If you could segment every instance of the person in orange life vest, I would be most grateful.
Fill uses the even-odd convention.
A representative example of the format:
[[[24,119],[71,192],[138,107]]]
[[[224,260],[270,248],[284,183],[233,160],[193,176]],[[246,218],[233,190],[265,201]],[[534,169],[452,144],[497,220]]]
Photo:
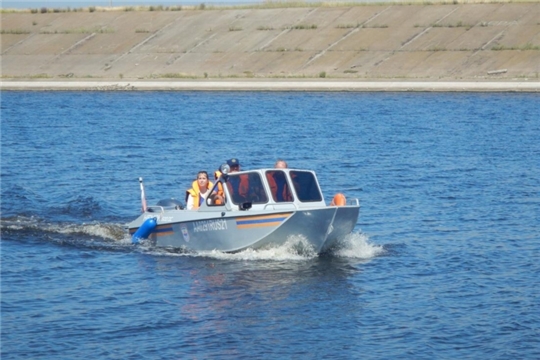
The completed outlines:
[[[197,179],[192,183],[192,187],[186,191],[186,206],[188,210],[197,210],[200,206],[209,195],[211,189],[213,185],[208,179],[208,173],[205,171],[199,171],[197,175]]]
[[[218,182],[222,174],[221,170],[216,170],[214,173],[214,177],[217,183],[216,188],[211,196],[212,199],[217,199],[220,201],[214,201],[215,206],[216,205],[223,205],[224,195],[223,187],[221,182]]]
[[[282,172],[276,172],[275,173],[267,174],[267,179],[269,183],[273,197],[276,202],[292,201],[292,196],[285,178]],[[280,169],[284,169],[289,168],[287,164],[284,160],[278,159],[275,164],[273,168]]]

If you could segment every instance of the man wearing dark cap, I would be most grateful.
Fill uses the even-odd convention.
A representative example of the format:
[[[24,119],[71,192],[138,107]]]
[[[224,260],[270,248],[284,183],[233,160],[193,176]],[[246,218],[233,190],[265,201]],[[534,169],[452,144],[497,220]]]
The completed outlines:
[[[232,173],[240,171],[240,163],[238,159],[236,158],[232,158],[226,161],[226,162],[230,169],[229,173]],[[230,182],[233,187],[233,190],[238,194],[240,182],[242,182],[241,181],[237,179]],[[221,184],[218,184],[218,188],[217,195],[223,197],[224,195],[223,189]],[[214,173],[215,180],[218,180],[219,178],[222,174],[220,170],[216,170]]]
[[[234,158],[227,160],[227,163],[230,168],[230,172],[235,172],[240,171],[240,163],[238,159],[237,158]]]

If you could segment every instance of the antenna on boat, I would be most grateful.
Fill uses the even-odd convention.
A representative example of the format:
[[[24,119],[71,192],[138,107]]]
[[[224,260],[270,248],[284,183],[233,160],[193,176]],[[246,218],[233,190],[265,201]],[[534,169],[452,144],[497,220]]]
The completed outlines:
[[[141,193],[141,206],[142,204],[141,212],[146,212],[147,208],[146,199],[143,182],[143,178],[141,177],[139,177],[139,181]]]

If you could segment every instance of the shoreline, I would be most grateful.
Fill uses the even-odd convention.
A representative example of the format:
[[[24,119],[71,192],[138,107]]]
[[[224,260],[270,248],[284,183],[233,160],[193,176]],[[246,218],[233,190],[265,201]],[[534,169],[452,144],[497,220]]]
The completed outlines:
[[[331,80],[226,80],[221,81],[211,80],[194,80],[190,81],[0,81],[0,91],[19,91],[281,91],[362,92],[540,92],[540,81],[450,81],[371,81]]]

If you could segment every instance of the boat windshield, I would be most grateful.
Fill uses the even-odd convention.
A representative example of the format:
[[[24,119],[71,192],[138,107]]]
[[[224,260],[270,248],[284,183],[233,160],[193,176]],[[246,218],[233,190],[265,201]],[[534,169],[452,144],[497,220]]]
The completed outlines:
[[[232,198],[232,202],[238,205],[247,202],[255,204],[263,204],[268,202],[268,197],[263,185],[260,174],[256,172],[249,172],[251,173],[235,174],[230,174],[227,182],[227,186]]]
[[[305,171],[290,171],[290,176],[292,180],[294,188],[299,200],[302,202],[315,202],[322,201],[322,195],[318,186],[317,182],[313,173]]]

